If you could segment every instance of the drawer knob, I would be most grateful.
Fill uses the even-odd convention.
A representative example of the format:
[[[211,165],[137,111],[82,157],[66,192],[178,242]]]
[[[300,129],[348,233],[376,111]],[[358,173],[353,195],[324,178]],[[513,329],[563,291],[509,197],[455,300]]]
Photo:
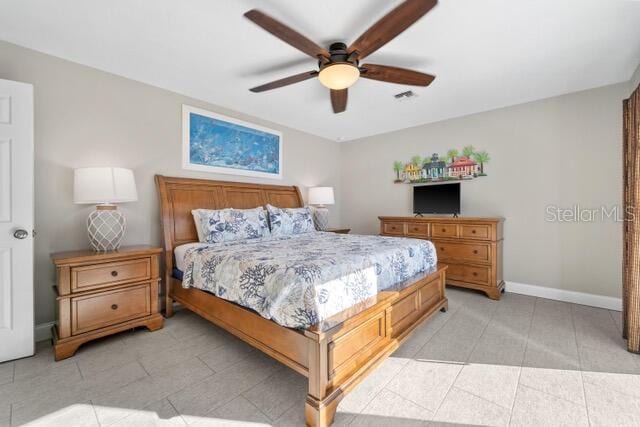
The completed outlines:
[[[446,229],[444,228],[440,230],[443,232],[446,232]]]
[[[116,277],[118,276],[118,272],[114,270],[115,271],[111,271],[111,275],[112,277]]]
[[[473,272],[472,274],[473,276],[477,276],[477,272]]]
[[[474,229],[470,232],[472,232],[472,234],[476,234],[476,230]]]
[[[112,304],[111,307],[112,310],[116,310],[118,307],[118,305],[116,304]]]
[[[478,254],[478,250],[473,250],[474,255],[475,254]]]
[[[418,230],[419,232],[419,228],[415,227],[414,228],[413,230],[417,232]]]
[[[442,247],[440,247],[440,251],[444,251],[445,249]]]

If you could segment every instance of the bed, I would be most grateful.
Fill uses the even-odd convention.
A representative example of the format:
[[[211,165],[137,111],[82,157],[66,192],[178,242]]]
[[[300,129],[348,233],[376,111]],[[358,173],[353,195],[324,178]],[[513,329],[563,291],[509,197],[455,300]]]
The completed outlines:
[[[444,289],[446,267],[437,267],[429,242],[376,236],[354,236],[320,232],[261,241],[216,245],[199,244],[191,213],[191,209],[253,208],[269,204],[284,208],[304,206],[298,187],[165,177],[158,175],[156,181],[160,198],[162,227],[165,253],[165,316],[172,316],[174,301],[203,317],[307,377],[309,385],[304,410],[307,424],[311,426],[327,426],[331,424],[338,404],[345,394],[362,380],[400,344],[416,326],[440,310],[446,310],[448,304]],[[271,291],[266,294],[240,292],[232,279],[258,264],[280,274],[273,274],[267,287]],[[214,258],[225,263],[225,274],[212,278],[203,276],[203,266]]]

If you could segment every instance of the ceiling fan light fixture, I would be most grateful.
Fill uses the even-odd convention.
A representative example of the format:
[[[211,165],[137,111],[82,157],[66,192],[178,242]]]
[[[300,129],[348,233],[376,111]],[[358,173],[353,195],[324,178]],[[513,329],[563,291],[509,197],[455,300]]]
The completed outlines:
[[[327,65],[320,70],[318,77],[321,83],[326,87],[330,89],[339,90],[348,88],[356,82],[360,76],[360,72],[357,66],[350,63],[334,63]]]

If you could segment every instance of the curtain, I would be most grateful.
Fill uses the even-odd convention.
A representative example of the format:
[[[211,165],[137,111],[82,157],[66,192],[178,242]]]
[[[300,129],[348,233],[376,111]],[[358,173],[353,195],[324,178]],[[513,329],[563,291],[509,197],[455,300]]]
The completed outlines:
[[[623,102],[624,123],[623,134],[623,209],[624,213],[623,246],[623,335],[627,340],[628,350],[635,353],[640,353],[640,216],[636,221],[634,217],[640,214],[640,209],[636,210],[635,207],[640,205],[640,85],[628,99]]]

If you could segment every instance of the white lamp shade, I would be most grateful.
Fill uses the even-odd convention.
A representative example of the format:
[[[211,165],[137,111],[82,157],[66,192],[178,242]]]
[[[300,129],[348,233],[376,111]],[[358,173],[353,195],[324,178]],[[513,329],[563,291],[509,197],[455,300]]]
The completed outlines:
[[[95,204],[118,203],[137,201],[137,193],[134,176],[131,170],[122,168],[100,167],[74,169],[74,203],[79,204]]]
[[[313,187],[308,189],[308,194],[309,204],[316,205],[333,205],[335,201],[334,200],[334,196],[333,187]]]

